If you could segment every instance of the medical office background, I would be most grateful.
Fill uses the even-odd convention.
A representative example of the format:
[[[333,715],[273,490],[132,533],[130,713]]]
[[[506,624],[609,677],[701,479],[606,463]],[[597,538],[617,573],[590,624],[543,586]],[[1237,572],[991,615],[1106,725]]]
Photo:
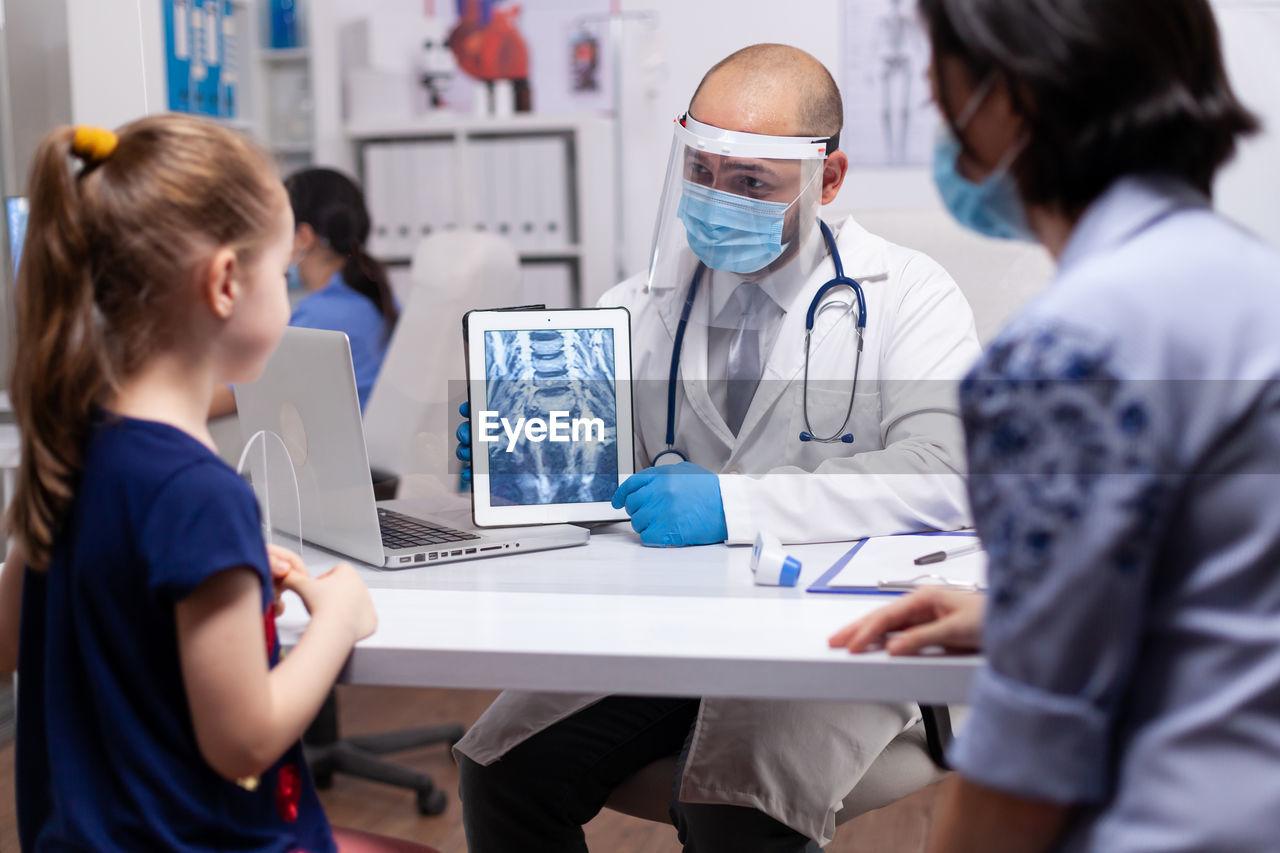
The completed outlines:
[[[259,0],[3,0],[0,137],[5,197],[21,197],[30,153],[49,126],[70,121],[115,126],[141,114],[179,106],[217,115],[269,145],[285,173],[306,165],[335,166],[363,179],[375,217],[374,254],[390,264],[394,284],[403,297],[412,288],[411,261],[421,238],[446,229],[485,229],[511,240],[521,258],[522,296],[551,305],[589,304],[619,279],[645,269],[672,124],[709,65],[741,46],[760,41],[788,42],[808,50],[832,70],[848,102],[843,142],[855,166],[828,217],[852,211],[889,237],[940,256],[975,303],[984,336],[1050,274],[1047,261],[960,235],[945,217],[926,168],[932,129],[923,72],[928,58],[918,33],[903,25],[913,13],[914,0],[801,0],[783,6],[762,0]],[[1217,197],[1224,211],[1276,243],[1280,238],[1280,0],[1216,0],[1232,76],[1246,101],[1276,126],[1250,144],[1221,180]],[[519,112],[508,84],[499,84],[489,98],[441,46],[469,5],[493,25],[514,25],[528,49],[532,111]],[[194,15],[196,37],[221,67],[191,70],[200,45],[185,43],[186,67],[175,63]],[[443,106],[428,110],[431,89]]]

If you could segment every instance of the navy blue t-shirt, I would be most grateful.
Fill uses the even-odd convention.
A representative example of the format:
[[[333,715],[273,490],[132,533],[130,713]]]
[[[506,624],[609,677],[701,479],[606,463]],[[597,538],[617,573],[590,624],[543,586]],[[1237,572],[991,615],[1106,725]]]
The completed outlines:
[[[48,572],[25,572],[20,643],[16,772],[20,839],[24,850],[334,851],[335,846],[298,745],[291,748],[250,790],[222,779],[204,760],[197,745],[181,672],[174,606],[211,576],[228,569],[249,569],[259,575],[271,666],[278,661],[269,569],[256,501],[249,485],[207,448],[181,430],[159,423],[104,415],[87,443],[83,473],[71,510],[56,541]]]

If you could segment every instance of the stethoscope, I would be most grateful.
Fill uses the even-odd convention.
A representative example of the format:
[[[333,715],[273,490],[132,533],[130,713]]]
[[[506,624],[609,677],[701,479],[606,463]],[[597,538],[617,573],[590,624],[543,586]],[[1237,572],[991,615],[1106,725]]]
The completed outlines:
[[[805,323],[805,350],[802,392],[802,407],[805,429],[799,436],[800,442],[835,443],[853,444],[853,434],[845,431],[851,417],[856,394],[867,316],[866,301],[862,286],[856,280],[845,275],[835,239],[827,224],[819,220],[820,229],[834,264],[835,276],[817,290],[808,308]],[[826,438],[816,435],[809,419],[807,396],[811,339],[817,315],[827,294],[838,287],[846,287],[852,290],[858,303],[858,317],[856,325],[857,347],[854,375],[844,420],[836,431]],[[679,366],[685,332],[695,299],[706,267],[700,263],[693,274],[676,331],[670,365],[667,394],[666,449],[653,458],[652,465],[667,464],[688,460],[683,452],[675,448],[675,411]]]

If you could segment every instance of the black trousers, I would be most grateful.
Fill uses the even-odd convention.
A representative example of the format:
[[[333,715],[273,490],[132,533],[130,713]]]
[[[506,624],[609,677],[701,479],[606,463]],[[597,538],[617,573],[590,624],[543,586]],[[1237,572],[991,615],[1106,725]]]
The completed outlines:
[[[608,698],[535,735],[486,768],[462,756],[460,790],[469,853],[583,853],[587,848],[582,827],[600,811],[612,790],[643,767],[662,758],[679,755],[682,771],[699,705],[698,699],[623,697]],[[819,849],[814,842],[757,810],[737,806],[681,803],[677,799],[679,772],[670,799],[670,814],[685,853],[810,853]]]

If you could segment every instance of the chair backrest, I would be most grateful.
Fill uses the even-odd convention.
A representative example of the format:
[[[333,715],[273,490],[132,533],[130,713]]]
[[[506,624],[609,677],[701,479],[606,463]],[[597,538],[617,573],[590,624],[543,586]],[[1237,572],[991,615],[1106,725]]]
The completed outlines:
[[[853,212],[855,219],[869,231],[897,244],[923,252],[942,265],[959,285],[973,309],[980,339],[985,344],[999,331],[1012,315],[1047,284],[1054,272],[1054,263],[1046,251],[1036,245],[984,238],[959,226],[943,209],[880,209]],[[824,218],[835,223],[840,218],[824,210]]]
[[[454,453],[457,407],[466,397],[461,319],[468,310],[512,306],[520,298],[521,276],[518,255],[509,242],[495,235],[469,232],[441,232],[422,239],[413,255],[411,270],[412,284],[380,373],[364,412],[364,426],[371,466],[400,476],[399,497],[412,497],[456,491],[459,469]]]

